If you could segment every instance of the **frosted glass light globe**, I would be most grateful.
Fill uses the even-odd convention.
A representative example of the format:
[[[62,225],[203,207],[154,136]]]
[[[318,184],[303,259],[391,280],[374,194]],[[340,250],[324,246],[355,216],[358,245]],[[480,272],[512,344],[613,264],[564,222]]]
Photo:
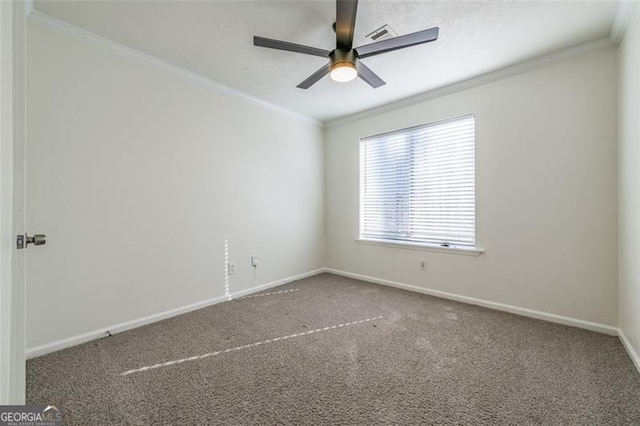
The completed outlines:
[[[330,77],[335,81],[340,82],[347,82],[352,80],[356,78],[358,74],[356,68],[351,64],[342,64],[344,65],[339,65],[332,69],[330,73]]]

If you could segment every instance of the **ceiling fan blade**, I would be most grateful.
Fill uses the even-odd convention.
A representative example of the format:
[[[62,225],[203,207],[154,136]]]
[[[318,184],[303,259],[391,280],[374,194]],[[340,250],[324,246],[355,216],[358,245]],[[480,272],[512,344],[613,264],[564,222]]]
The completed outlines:
[[[307,46],[278,40],[266,38],[258,36],[254,36],[254,45],[256,46],[270,48],[274,49],[306,54],[328,58],[330,51],[326,50]]]
[[[428,29],[380,41],[359,47],[355,49],[359,58],[364,58],[412,46],[437,40],[439,31],[438,27]]]
[[[358,3],[357,0],[337,0],[336,5],[337,5],[336,10],[336,44],[337,48],[350,50],[352,48]]]
[[[314,73],[309,77],[298,85],[296,87],[303,89],[307,89],[317,82],[323,77],[329,73],[330,69],[330,64],[327,64],[321,68]]]
[[[361,79],[370,85],[371,87],[376,88],[386,84],[383,80],[368,67],[361,62],[359,60],[356,64],[358,75]]]

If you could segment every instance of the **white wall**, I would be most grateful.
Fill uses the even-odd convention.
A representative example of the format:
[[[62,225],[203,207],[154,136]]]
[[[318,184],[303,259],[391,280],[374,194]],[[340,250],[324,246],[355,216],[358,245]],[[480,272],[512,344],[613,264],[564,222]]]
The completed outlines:
[[[640,110],[639,106],[640,92],[640,68],[639,64],[640,42],[639,22],[640,8],[637,3],[619,48],[618,65],[619,126],[618,130],[619,144],[619,324],[636,353],[640,355],[640,187]]]
[[[616,51],[609,49],[414,105],[332,126],[326,130],[325,155],[326,226],[326,265],[334,269],[608,325],[617,325],[616,124]],[[469,113],[476,113],[477,142],[476,149],[477,242],[487,253],[477,257],[357,244],[354,240],[358,234],[358,138]],[[419,258],[428,259],[428,272],[418,271]]]
[[[229,236],[231,261],[237,264],[238,273],[230,278],[231,291],[242,290],[321,267],[324,259],[331,268],[609,325],[617,325],[616,150],[616,52],[611,49],[407,107],[327,128],[322,149],[322,131],[315,124],[260,107],[203,83],[93,43],[29,25],[28,158],[28,223],[30,232],[47,232],[48,244],[29,251],[28,310],[28,348],[224,295],[224,237]],[[477,241],[487,252],[477,257],[355,244],[358,228],[358,138],[467,113],[477,114]],[[255,276],[248,260],[252,253],[262,257]],[[419,258],[428,258],[429,271],[418,271]]]
[[[315,123],[265,108],[212,86],[98,44],[48,30],[30,22],[28,36],[28,227],[31,233],[47,233],[47,245],[28,250],[28,348],[224,295],[224,237],[229,237],[231,261],[236,263],[237,273],[229,278],[232,293],[320,268],[323,261],[323,162],[322,129]],[[259,254],[261,262],[255,274],[250,265],[250,255]]]

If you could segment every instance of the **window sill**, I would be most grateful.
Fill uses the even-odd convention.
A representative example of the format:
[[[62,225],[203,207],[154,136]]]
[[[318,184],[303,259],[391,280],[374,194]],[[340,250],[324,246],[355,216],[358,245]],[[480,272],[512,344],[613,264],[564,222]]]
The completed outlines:
[[[367,239],[355,238],[356,243],[361,244],[381,246],[417,250],[454,254],[473,256],[478,256],[484,252],[484,248],[478,247],[453,246],[445,247],[439,245],[433,244],[419,243],[403,241],[380,240],[372,239]]]

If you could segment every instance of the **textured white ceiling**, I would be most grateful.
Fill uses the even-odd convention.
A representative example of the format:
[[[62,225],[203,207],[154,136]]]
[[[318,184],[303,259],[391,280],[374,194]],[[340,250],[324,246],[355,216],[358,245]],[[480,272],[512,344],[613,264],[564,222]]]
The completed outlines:
[[[608,36],[618,7],[618,1],[527,1],[359,1],[354,46],[367,44],[363,36],[387,23],[400,35],[436,26],[441,27],[438,41],[362,60],[388,83],[375,90],[359,79],[349,83],[337,83],[326,77],[306,91],[295,86],[326,63],[323,58],[254,47],[251,38],[258,35],[331,50],[336,43],[331,26],[335,19],[335,3],[331,1],[211,1],[203,2],[181,1],[36,1],[36,10],[169,62],[274,104],[323,121],[328,121],[411,96],[574,45]]]

